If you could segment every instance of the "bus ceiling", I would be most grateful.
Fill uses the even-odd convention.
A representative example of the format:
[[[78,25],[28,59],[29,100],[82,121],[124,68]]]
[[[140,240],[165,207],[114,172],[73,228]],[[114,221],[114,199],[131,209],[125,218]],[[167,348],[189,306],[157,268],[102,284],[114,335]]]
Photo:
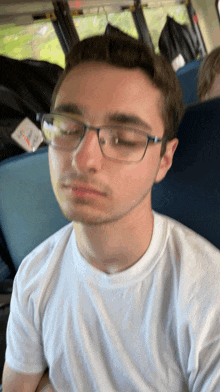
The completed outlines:
[[[84,14],[84,15],[97,13],[100,12],[119,12],[122,10],[127,8],[134,9],[135,5],[140,4],[144,7],[151,8],[155,7],[156,8],[163,6],[167,6],[186,3],[186,0],[113,0],[60,0],[56,1],[48,0],[21,0],[19,3],[18,0],[0,0],[0,24],[7,24],[11,23],[20,25],[25,24],[33,23],[34,17],[42,15],[42,12],[48,16],[54,12],[54,3],[67,3],[73,15]]]

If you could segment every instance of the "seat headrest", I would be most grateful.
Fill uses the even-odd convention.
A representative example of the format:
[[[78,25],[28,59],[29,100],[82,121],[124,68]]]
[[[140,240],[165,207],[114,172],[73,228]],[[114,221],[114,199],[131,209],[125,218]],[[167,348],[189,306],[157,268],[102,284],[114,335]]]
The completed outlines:
[[[175,153],[172,166],[164,180],[154,186],[152,194],[153,199],[152,202],[153,208],[157,211],[172,217],[181,222],[206,238],[220,249],[220,140],[220,98],[197,104],[188,108],[183,119],[178,131],[179,144]]]

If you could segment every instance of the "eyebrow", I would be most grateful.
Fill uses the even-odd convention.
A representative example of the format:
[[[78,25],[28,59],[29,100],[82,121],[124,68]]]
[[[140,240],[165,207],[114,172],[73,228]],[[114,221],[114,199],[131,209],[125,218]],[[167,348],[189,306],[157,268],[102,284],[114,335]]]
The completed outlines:
[[[133,114],[124,113],[120,112],[114,112],[106,115],[106,120],[109,122],[113,122],[122,125],[122,124],[129,125],[135,125],[143,127],[149,131],[152,132],[152,128],[149,123],[148,123],[142,119],[140,117]],[[58,113],[64,113],[76,115],[80,115],[81,116],[85,114],[86,110],[85,106],[80,106],[76,104],[72,103],[68,103],[66,104],[62,104],[56,107],[53,112]]]
[[[53,112],[57,113],[66,113],[76,115],[83,115],[85,112],[85,108],[73,103],[68,103],[66,104],[62,104],[56,107],[53,111]]]
[[[111,122],[115,122],[119,124],[137,125],[145,128],[150,131],[152,131],[152,126],[151,128],[150,124],[143,120],[138,116],[131,114],[124,113],[118,112],[114,112],[116,113],[111,114],[108,116],[108,120]]]

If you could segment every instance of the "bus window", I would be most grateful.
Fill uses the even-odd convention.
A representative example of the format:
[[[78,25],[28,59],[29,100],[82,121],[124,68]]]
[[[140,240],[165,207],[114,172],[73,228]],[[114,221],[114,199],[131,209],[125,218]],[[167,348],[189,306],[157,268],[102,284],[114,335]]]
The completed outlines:
[[[168,15],[174,18],[177,23],[183,24],[187,24],[191,28],[190,20],[185,5],[178,4],[180,5],[173,5],[157,7],[158,8],[152,7],[148,7],[143,9],[147,24],[151,34],[151,37],[156,53],[159,53],[159,49],[158,44],[160,35],[163,28],[166,22],[166,16]]]
[[[36,22],[29,25],[16,26],[12,25],[0,25],[0,54],[6,56],[20,60],[30,58],[28,59],[42,60],[57,64],[64,68],[64,54],[51,22]]]
[[[81,40],[89,36],[99,34],[104,34],[105,29],[106,25],[106,15],[104,14],[100,14],[96,15],[92,15],[73,17],[74,24],[75,26],[80,39]]]
[[[105,7],[100,7],[100,13],[73,17],[73,20],[79,36],[80,40],[92,35],[100,34],[104,34],[106,26],[108,22],[117,27],[124,32],[134,37],[134,38],[138,38],[138,34],[130,11],[126,10],[122,12],[105,12]]]

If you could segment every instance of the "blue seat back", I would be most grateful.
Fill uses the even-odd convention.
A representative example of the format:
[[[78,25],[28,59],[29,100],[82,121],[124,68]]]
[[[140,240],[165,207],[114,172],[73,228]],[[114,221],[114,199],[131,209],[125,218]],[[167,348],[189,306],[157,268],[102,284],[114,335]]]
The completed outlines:
[[[49,177],[48,156],[47,148],[43,148],[34,153],[25,153],[21,155],[10,158],[1,162],[0,167],[0,218],[1,228],[11,257],[16,270],[25,256],[33,249],[45,239],[67,223],[61,212],[53,192]]]
[[[174,156],[173,164],[166,177],[161,183],[155,184],[152,192],[153,208],[157,211],[172,217],[181,222],[206,238],[220,249],[220,98],[212,100],[189,107],[179,128],[178,139],[179,137],[179,144]]]
[[[200,65],[201,65],[202,59],[198,59],[200,60],[194,60],[188,63],[177,71],[177,73],[176,73],[183,90],[183,100],[186,105],[190,105],[195,103],[198,102],[197,89],[198,73]]]

